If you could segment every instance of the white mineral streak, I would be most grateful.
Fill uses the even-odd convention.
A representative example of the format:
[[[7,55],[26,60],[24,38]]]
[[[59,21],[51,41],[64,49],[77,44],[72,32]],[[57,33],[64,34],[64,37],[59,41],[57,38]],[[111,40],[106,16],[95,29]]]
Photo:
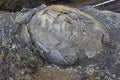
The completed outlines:
[[[95,7],[107,4],[108,3],[115,1],[116,0],[109,0],[104,2],[91,6],[94,7]]]
[[[35,14],[30,21],[28,28],[29,31],[32,39],[40,48],[46,52],[46,53],[40,55],[43,56],[43,55],[47,57],[47,61],[60,64],[72,64],[80,57],[76,55],[82,53],[78,53],[80,49],[85,51],[85,55],[89,57],[87,58],[91,58],[94,57],[97,53],[102,51],[102,44],[101,39],[102,41],[102,35],[103,35],[105,31],[101,24],[93,17],[88,14],[77,9],[65,6],[59,5],[51,5],[53,6],[49,6]],[[79,18],[82,17],[83,19]]]

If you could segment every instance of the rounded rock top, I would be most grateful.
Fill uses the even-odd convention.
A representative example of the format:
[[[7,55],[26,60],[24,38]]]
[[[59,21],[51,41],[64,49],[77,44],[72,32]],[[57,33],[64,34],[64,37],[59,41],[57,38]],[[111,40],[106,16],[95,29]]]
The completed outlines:
[[[39,11],[32,17],[27,26],[28,31],[31,39],[43,52],[40,52],[40,56],[45,60],[51,63],[63,65],[71,65],[75,63],[78,59],[82,59],[85,57],[91,58],[95,56],[96,54],[100,54],[103,49],[102,46],[102,37],[105,31],[103,27],[95,18],[83,11],[79,10],[79,9],[61,5],[51,5]],[[26,36],[28,36],[27,34]]]

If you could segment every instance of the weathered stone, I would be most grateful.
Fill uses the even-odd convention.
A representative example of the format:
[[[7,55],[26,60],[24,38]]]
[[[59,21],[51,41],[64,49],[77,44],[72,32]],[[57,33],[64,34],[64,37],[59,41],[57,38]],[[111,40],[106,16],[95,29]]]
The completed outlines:
[[[108,33],[105,33],[103,36],[103,41],[105,44],[110,43],[110,38]]]
[[[115,13],[102,11],[97,10],[91,7],[82,7],[79,9],[69,7],[60,5],[56,5],[48,6],[43,5],[33,9],[29,9],[22,12],[12,13],[7,13],[1,12],[0,23],[0,74],[0,79],[4,80],[11,79],[19,79],[17,80],[26,79],[40,79],[38,78],[44,75],[42,79],[47,79],[54,80],[54,79],[58,80],[62,78],[57,75],[61,74],[60,75],[67,71],[66,75],[68,77],[61,80],[67,80],[65,79],[69,78],[73,80],[80,79],[96,80],[97,78],[104,79],[111,79],[116,80],[120,78],[119,73],[120,61],[119,56],[120,50],[119,46],[120,42],[120,37],[119,39],[120,31],[119,27],[120,21],[120,15]],[[49,63],[58,64],[62,66],[69,67],[71,68],[67,69],[59,69],[55,71],[54,70],[59,67],[53,67],[49,68],[50,70],[47,69],[43,67],[41,69],[41,65],[43,65],[43,60]],[[82,67],[78,68],[80,67],[71,67],[68,65],[77,65]],[[19,14],[23,13],[22,17],[18,16],[18,14]],[[34,10],[34,14],[29,13]],[[21,20],[16,20],[16,18],[18,18]],[[51,73],[52,72],[55,74],[51,75]],[[49,75],[46,77],[45,75]],[[44,73],[41,72],[43,71]],[[72,77],[74,76],[75,78]]]
[[[105,32],[102,25],[96,20],[96,22],[94,22],[95,18],[94,18],[88,14],[83,14],[85,13],[81,11],[76,9],[65,6],[57,5],[59,6],[52,5],[54,6],[50,6],[35,14],[26,27],[28,27],[29,32],[32,40],[46,53],[40,53],[43,58],[48,61],[54,63],[61,64],[65,65],[72,64],[78,59],[77,55],[82,53],[79,53],[78,51],[79,49],[84,50],[86,55],[90,58],[94,57],[97,53],[101,53],[102,49],[102,41],[101,43],[103,33]],[[28,35],[24,36],[27,37]],[[57,16],[52,16],[55,15]],[[95,23],[97,22],[98,24]],[[85,33],[87,34],[82,34]]]

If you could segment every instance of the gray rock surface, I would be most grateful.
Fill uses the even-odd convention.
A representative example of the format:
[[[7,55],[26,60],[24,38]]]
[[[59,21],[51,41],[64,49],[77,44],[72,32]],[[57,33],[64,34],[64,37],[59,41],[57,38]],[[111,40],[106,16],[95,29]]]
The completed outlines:
[[[68,71],[67,69],[63,70],[63,72],[67,72],[67,74],[72,74],[73,76],[72,72],[74,69],[74,77],[76,74],[76,79],[91,80],[95,80],[99,78],[99,80],[106,80],[110,79],[115,80],[119,80],[120,78],[120,69],[119,71],[120,63],[120,25],[120,14],[111,12],[109,11],[100,11],[89,6],[79,8],[79,9],[74,8],[66,6],[59,5],[55,5],[49,6],[42,5],[36,8],[24,11],[13,13],[4,12],[0,12],[0,75],[1,73],[0,78],[2,80],[10,79],[17,80],[27,79],[36,80],[36,77],[37,73],[40,74],[38,77],[47,74],[51,74],[46,71],[44,73],[44,71],[49,69],[44,68],[43,73],[38,70],[43,68],[42,67],[41,65],[43,65],[45,61],[49,63],[55,64],[66,67],[73,66],[77,65],[77,67],[73,67]],[[57,74],[61,73],[61,71],[57,72],[55,68],[56,77],[57,76],[59,76]],[[55,73],[52,77],[51,79],[47,78],[47,80],[53,80]],[[41,79],[38,78],[38,80],[45,80],[43,79],[45,78]],[[54,79],[59,80],[60,77]],[[68,78],[71,75],[67,75]],[[67,79],[61,79],[64,80],[69,80]]]
[[[53,5],[54,6],[47,7],[44,9],[35,14],[30,21],[26,26],[27,28],[28,26],[28,31],[32,40],[46,53],[40,53],[41,56],[47,61],[54,63],[66,65],[73,64],[78,59],[80,54],[79,50],[85,51],[86,56],[89,58],[91,58],[97,54],[100,54],[102,50],[102,36],[105,32],[105,31],[102,25],[96,20],[91,16],[88,14],[84,14],[84,12],[77,10],[79,9],[70,8],[65,6],[57,5],[59,6]],[[25,36],[26,38],[26,35]]]

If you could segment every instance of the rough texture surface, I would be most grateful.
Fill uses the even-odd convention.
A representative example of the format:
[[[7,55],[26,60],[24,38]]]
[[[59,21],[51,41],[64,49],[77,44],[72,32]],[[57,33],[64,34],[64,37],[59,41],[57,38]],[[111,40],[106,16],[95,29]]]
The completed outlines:
[[[119,38],[120,32],[120,14],[107,11],[100,11],[89,6],[85,7],[82,7],[78,9],[65,6],[58,5],[48,6],[42,5],[36,8],[27,10],[23,10],[19,12],[14,13],[0,12],[0,80],[56,80],[80,80],[78,79],[87,80],[120,80],[120,69],[119,71],[120,63],[120,36]],[[58,64],[63,66],[57,67],[50,63]],[[46,60],[49,63],[45,63]],[[61,67],[61,69],[58,68]]]
[[[118,0],[92,0],[89,2],[85,4],[89,5],[94,6],[98,4],[102,3],[106,1],[111,1],[111,2],[98,6],[94,7],[101,10],[109,10],[115,12],[120,13],[120,7],[119,9],[120,5],[120,1]]]
[[[80,56],[81,58],[83,53],[84,54],[89,58],[91,58],[97,54],[100,54],[102,50],[102,36],[105,32],[102,25],[96,20],[91,16],[77,9],[66,7],[68,6],[64,6],[58,5],[59,6],[54,5],[53,6],[49,6],[35,14],[28,24],[26,26],[28,30],[29,37],[45,52],[40,54],[44,59],[50,62],[59,64],[68,65],[75,63],[79,58]],[[28,38],[26,41],[27,41],[30,39]],[[25,37],[28,35],[24,35]]]

